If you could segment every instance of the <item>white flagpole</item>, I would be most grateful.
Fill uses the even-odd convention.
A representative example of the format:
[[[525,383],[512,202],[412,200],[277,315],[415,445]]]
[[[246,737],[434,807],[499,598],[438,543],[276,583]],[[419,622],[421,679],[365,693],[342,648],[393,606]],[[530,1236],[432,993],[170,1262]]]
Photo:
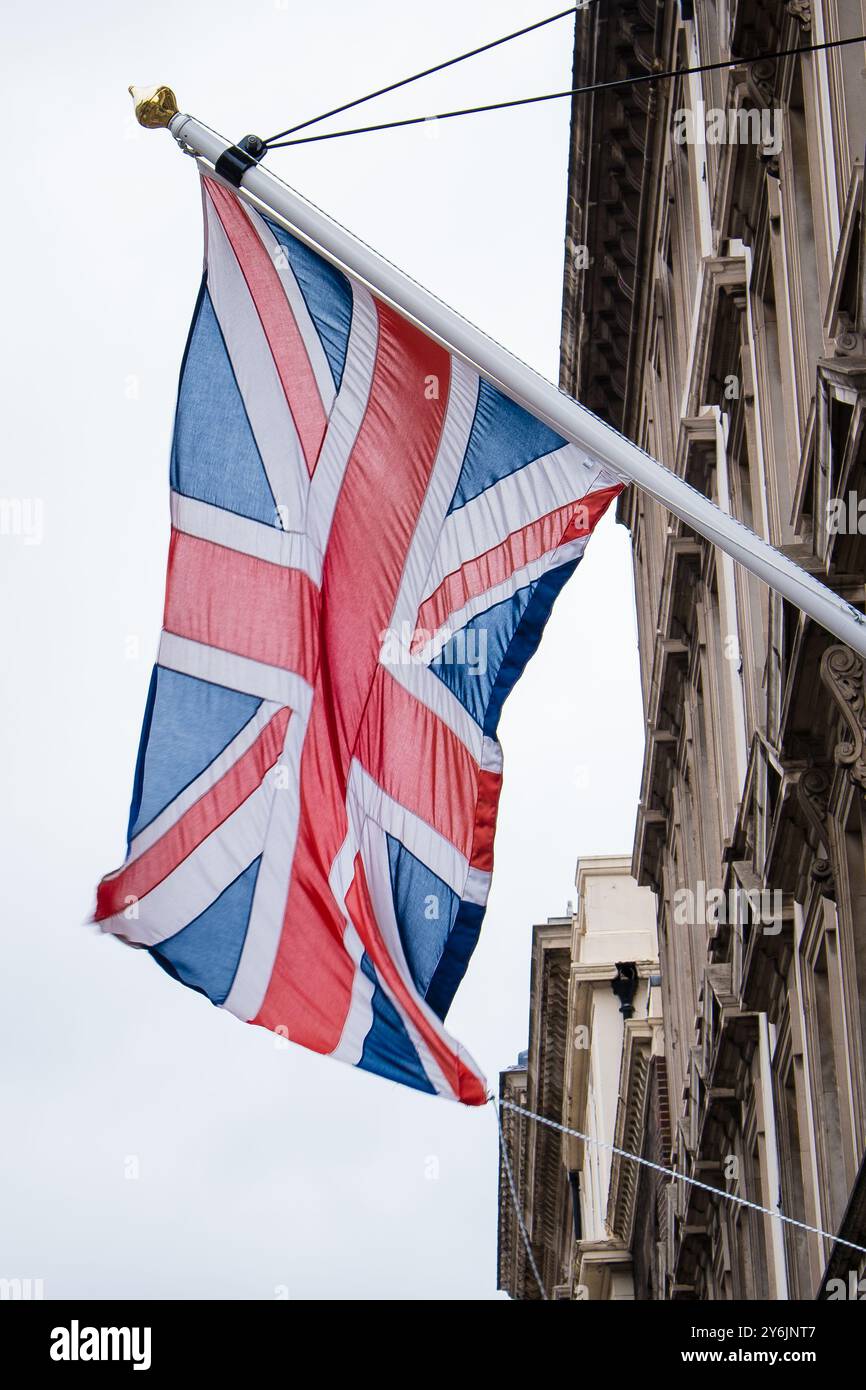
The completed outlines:
[[[636,483],[689,526],[732,557],[858,653],[866,658],[866,619],[858,610],[572,398],[533,370],[261,166],[253,163],[241,176],[240,189],[260,201],[325,256],[359,278],[450,351],[457,354],[495,386],[571,442],[607,465],[624,480]],[[132,89],[140,122],[150,127],[167,126],[181,147],[213,164],[233,145],[191,116],[179,113],[169,88],[157,88],[141,94]]]

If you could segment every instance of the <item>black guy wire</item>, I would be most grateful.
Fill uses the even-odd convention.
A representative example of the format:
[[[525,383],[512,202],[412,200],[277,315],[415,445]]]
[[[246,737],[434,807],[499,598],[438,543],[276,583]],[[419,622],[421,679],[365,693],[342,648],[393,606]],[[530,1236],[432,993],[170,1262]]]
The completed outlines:
[[[584,0],[584,2],[571,7],[439,64],[339,106],[278,133],[263,142],[267,146],[280,147],[274,143],[333,116],[353,108],[469,59],[564,18],[574,15],[600,0]]]
[[[831,49],[866,41],[866,33],[853,37],[771,52],[760,53],[748,58],[740,58],[618,79],[532,97],[527,97],[425,116],[420,116],[300,138],[268,142],[268,147],[274,149],[384,130],[538,103],[601,91],[712,71]]]

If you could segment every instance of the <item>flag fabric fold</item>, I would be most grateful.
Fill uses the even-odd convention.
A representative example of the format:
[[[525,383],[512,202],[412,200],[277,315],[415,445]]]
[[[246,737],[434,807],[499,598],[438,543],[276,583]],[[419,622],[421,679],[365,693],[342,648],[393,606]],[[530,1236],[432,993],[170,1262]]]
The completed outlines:
[[[96,919],[104,930],[148,951],[169,974],[244,1019],[274,1030],[296,1043],[427,1092],[478,1105],[486,1099],[484,1076],[442,1024],[478,939],[490,885],[502,761],[496,730],[504,701],[535,650],[557,594],[580,560],[593,528],[622,485],[599,464],[521,408],[404,317],[209,173],[202,172],[206,266],[181,371],[171,459],[171,534],[163,631],[148,698],[134,782],[125,864],[98,885]]]

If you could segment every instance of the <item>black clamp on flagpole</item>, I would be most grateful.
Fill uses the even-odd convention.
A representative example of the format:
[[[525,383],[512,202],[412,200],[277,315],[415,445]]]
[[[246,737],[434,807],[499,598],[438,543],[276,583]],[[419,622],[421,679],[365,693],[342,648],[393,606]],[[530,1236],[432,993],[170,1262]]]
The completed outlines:
[[[240,187],[241,181],[248,169],[257,165],[267,152],[267,144],[255,135],[247,135],[239,143],[226,149],[214,165],[216,173],[236,188]]]

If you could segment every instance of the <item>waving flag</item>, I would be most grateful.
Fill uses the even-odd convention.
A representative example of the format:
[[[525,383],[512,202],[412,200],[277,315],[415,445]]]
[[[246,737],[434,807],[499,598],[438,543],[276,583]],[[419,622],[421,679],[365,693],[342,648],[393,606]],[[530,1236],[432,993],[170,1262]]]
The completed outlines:
[[[242,1018],[275,1030],[299,1044],[428,1092],[480,1105],[487,1091],[477,1066],[442,1024],[476,943],[489,890],[502,760],[496,733],[503,702],[535,649],[555,598],[620,484],[594,461],[503,395],[416,326],[207,173],[202,179],[207,264],[182,367],[171,461],[171,537],[163,631],[147,704],[134,784],[126,863],[98,887],[96,918],[103,929],[149,951],[171,975]]]

